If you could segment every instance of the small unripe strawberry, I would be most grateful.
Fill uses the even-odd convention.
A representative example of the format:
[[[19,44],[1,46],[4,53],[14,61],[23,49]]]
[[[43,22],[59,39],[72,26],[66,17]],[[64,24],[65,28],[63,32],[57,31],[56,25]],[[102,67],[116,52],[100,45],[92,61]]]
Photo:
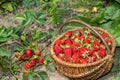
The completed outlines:
[[[15,53],[15,57],[18,58],[20,57],[20,54],[19,53]]]
[[[36,56],[41,56],[41,51],[39,50],[36,51]]]
[[[27,70],[31,68],[30,62],[29,64],[28,62],[24,64],[24,68]]]
[[[27,49],[26,48],[25,53],[28,58],[31,58],[33,54],[33,51],[31,49]]]
[[[31,62],[30,63],[31,67],[35,66],[36,64],[36,60],[34,59],[29,61]]]
[[[44,64],[44,59],[43,58],[39,58],[38,61],[39,64]]]
[[[25,60],[25,56],[23,55],[22,55],[19,57],[21,58],[19,59],[24,61]]]

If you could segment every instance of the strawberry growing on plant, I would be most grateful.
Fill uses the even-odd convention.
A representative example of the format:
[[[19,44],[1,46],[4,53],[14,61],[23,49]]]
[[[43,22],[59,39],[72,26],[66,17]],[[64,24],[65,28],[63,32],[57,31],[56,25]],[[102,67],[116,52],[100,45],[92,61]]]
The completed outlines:
[[[25,55],[29,58],[31,58],[33,54],[33,51],[30,49],[26,49],[25,51]]]
[[[33,67],[36,65],[36,61],[37,60],[34,59],[30,60],[30,64],[32,68]]]
[[[31,68],[30,62],[29,64],[28,62],[24,64],[24,69],[28,70],[29,69]]]

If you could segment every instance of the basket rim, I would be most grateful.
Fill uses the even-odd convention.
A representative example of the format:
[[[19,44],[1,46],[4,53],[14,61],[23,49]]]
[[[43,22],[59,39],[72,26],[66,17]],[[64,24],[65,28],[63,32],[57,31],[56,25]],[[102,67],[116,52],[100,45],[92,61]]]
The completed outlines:
[[[53,42],[50,49],[52,50],[50,50],[51,52],[50,53],[52,57],[55,61],[60,63],[60,64],[69,66],[74,67],[84,67],[93,65],[97,65],[98,63],[103,62],[103,61],[108,59],[109,58],[114,56],[115,46],[116,48],[116,42],[114,38],[111,33],[110,33],[106,30],[102,28],[94,26],[92,27],[97,30],[102,31],[107,34],[109,34],[107,35],[111,38],[112,42],[112,45],[111,54],[109,54],[105,57],[95,62],[86,64],[81,64],[69,63],[61,60],[57,58],[57,57],[53,49],[53,47],[55,43],[56,40],[61,38],[61,36],[62,38],[64,34],[65,36],[65,32],[70,31],[80,30],[84,28],[83,27],[77,28],[76,28],[69,30],[66,31],[60,35],[58,35],[58,36]]]

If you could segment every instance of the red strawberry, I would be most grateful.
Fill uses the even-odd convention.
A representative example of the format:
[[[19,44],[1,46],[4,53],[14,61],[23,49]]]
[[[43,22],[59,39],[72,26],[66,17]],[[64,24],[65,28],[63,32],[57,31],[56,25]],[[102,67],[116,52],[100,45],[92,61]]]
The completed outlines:
[[[100,43],[98,40],[94,40],[94,45],[99,45]]]
[[[33,54],[33,51],[31,49],[27,49],[26,48],[25,53],[28,58],[31,58]]]
[[[56,56],[61,60],[64,60],[64,54],[60,54]]]
[[[92,33],[88,33],[87,37],[88,35],[89,37],[92,36]]]
[[[75,52],[72,56],[72,58],[79,58],[81,54],[79,53],[81,52]]]
[[[63,42],[59,39],[57,40],[56,40],[55,44],[57,45],[61,45],[62,43]]]
[[[107,34],[103,33],[100,35],[104,38],[108,37],[107,36]]]
[[[37,56],[41,56],[41,51],[39,50],[37,50],[36,53]]]
[[[89,49],[87,49],[88,55],[90,55],[90,57],[93,53],[93,51]]]
[[[69,38],[67,38],[64,42],[64,44],[67,44],[72,45],[72,40]]]
[[[66,62],[70,62],[70,57],[66,57],[65,60]]]
[[[30,62],[29,64],[28,62],[24,64],[24,68],[27,70],[31,68]]]
[[[80,63],[79,58],[72,58],[72,63],[79,63],[79,61]]]
[[[84,36],[79,36],[78,38],[79,40],[83,40],[84,38]]]
[[[25,56],[23,55],[22,55],[19,57],[21,58],[19,59],[24,61],[25,60]]]
[[[107,44],[110,45],[112,44],[112,41],[110,40],[106,40]]]
[[[72,31],[67,31],[66,34],[69,38],[70,37],[72,36]]]
[[[79,51],[74,47],[73,46],[72,51],[74,53]]]
[[[84,42],[90,44],[91,42],[91,37],[90,39],[89,37],[85,39]]]
[[[101,58],[102,56],[102,58],[106,56],[106,50],[104,49],[100,49],[98,52],[100,56]]]
[[[34,59],[32,60],[30,60],[31,67],[35,66],[36,64],[36,60]]]
[[[88,63],[89,59],[88,61],[88,58],[80,58],[80,63],[84,64]]]
[[[72,48],[65,48],[64,51],[64,53],[66,57],[71,57],[72,55]]]
[[[100,47],[95,45],[93,47],[92,45],[92,50],[95,51],[99,50]]]
[[[39,58],[38,61],[39,64],[43,64],[44,63],[44,59],[43,58]]]
[[[63,50],[60,46],[56,45],[54,46],[54,50],[56,54],[57,56],[58,54],[63,52]]]
[[[84,47],[79,48],[80,53],[83,54],[86,50],[87,52],[87,50],[86,46],[82,46]]]

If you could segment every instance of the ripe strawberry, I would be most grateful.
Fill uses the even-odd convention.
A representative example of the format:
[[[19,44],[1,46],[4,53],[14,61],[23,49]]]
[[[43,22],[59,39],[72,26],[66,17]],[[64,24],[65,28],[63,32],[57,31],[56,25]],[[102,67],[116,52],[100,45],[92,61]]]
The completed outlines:
[[[25,53],[28,58],[31,58],[33,54],[33,51],[31,49],[27,49],[26,48]]]
[[[70,57],[66,57],[65,60],[66,62],[70,62]]]
[[[93,47],[92,45],[92,50],[95,51],[99,50],[100,47],[95,45]]]
[[[30,60],[30,63],[31,67],[35,66],[36,65],[36,61],[37,60],[34,59]]]
[[[66,31],[66,35],[69,37],[73,36],[72,35],[72,31],[68,31],[67,33]]]
[[[80,58],[80,62],[81,64],[85,64],[88,63],[89,59],[87,58]]]
[[[83,54],[86,50],[87,52],[87,50],[86,46],[82,46],[84,47],[79,48],[80,53]]]
[[[56,56],[61,60],[64,60],[64,54],[60,54]]]
[[[78,36],[79,41],[80,40],[83,40],[84,38],[83,34],[82,36]]]
[[[78,52],[77,48],[73,47],[72,50],[73,53]]]
[[[66,57],[71,57],[72,55],[72,48],[65,48],[64,51],[64,53]]]
[[[99,45],[100,44],[99,40],[94,40],[94,45]]]
[[[36,51],[36,56],[41,56],[41,51],[39,50]]]
[[[100,49],[98,52],[100,57],[102,57],[102,58],[106,56],[106,50],[104,49]]]
[[[90,57],[93,53],[93,51],[89,49],[87,49],[88,55],[90,55]]]
[[[81,52],[76,52],[72,55],[72,59],[77,58],[79,58],[81,54],[79,53]]]
[[[108,37],[107,36],[107,34],[103,33],[100,35],[104,38]]]
[[[79,58],[72,58],[72,63],[79,63],[79,61],[80,63]]]
[[[54,50],[56,54],[57,56],[58,54],[63,52],[63,50],[60,46],[56,45],[54,46]]]
[[[62,43],[63,42],[59,39],[57,40],[56,40],[55,44],[57,45],[61,45]]]
[[[110,40],[106,40],[107,44],[110,45],[112,44],[112,41]]]
[[[90,44],[91,42],[91,37],[90,39],[89,37],[85,39],[84,42]]]
[[[38,61],[39,64],[43,64],[44,63],[44,59],[43,58],[39,58]]]
[[[22,55],[19,57],[21,58],[19,59],[24,61],[25,60],[25,56],[23,55]]]
[[[24,64],[24,68],[27,70],[31,68],[30,62],[29,64],[28,62]]]
[[[64,44],[67,44],[72,45],[72,40],[69,38],[67,38],[64,42]]]

